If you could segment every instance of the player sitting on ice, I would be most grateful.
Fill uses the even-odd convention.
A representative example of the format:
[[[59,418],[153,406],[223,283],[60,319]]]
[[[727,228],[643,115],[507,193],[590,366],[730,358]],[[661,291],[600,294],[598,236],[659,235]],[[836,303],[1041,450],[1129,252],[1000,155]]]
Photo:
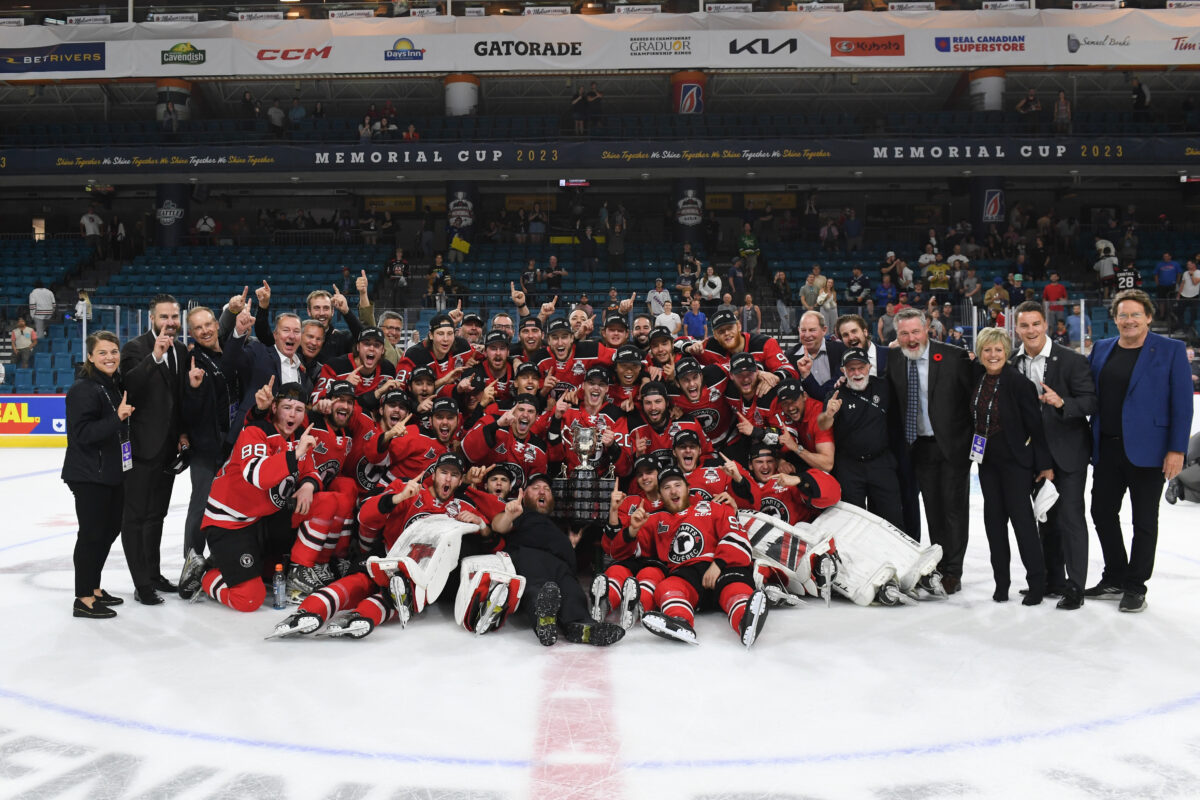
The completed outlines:
[[[731,625],[747,648],[751,647],[760,633],[768,611],[768,600],[763,591],[754,589],[751,572],[751,548],[733,508],[722,503],[691,498],[684,474],[672,466],[659,472],[659,489],[664,509],[651,514],[639,506],[630,516],[630,528],[636,537],[644,526],[650,525],[656,557],[667,565],[667,575],[658,585],[653,598],[658,611],[649,611],[642,618],[642,626],[660,637],[695,644],[694,615],[701,603],[718,605],[727,615]]]
[[[630,516],[637,507],[653,514],[663,507],[658,488],[659,464],[654,459],[644,456],[637,459],[633,468],[633,482],[629,496],[615,487],[611,495],[608,517],[601,542],[603,550],[614,561],[603,572],[596,575],[591,586],[592,602],[591,612],[594,619],[602,622],[608,610],[617,610],[620,627],[628,631],[646,610],[653,610],[654,593],[665,572],[665,566],[655,558],[651,531],[644,526],[640,532],[629,532]]]

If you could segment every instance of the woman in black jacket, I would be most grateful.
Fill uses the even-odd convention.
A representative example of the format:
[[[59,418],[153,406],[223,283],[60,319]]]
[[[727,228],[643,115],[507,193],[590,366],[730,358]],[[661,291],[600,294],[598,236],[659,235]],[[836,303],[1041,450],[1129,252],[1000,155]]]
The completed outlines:
[[[107,618],[117,616],[111,607],[124,602],[100,588],[101,573],[111,547],[120,532],[124,498],[124,474],[132,465],[128,418],[135,409],[127,403],[118,372],[120,361],[120,346],[117,337],[109,331],[100,331],[87,338],[87,360],[66,398],[67,447],[61,476],[74,494],[79,530],[74,552],[75,582],[74,617]]]
[[[1026,569],[1028,589],[1022,601],[1023,605],[1036,605],[1042,602],[1045,589],[1046,571],[1038,529],[1033,512],[1031,493],[1036,480],[1053,480],[1052,460],[1046,443],[1036,388],[1020,371],[1008,364],[1012,345],[1010,335],[1004,329],[992,327],[981,330],[977,337],[977,357],[982,369],[973,394],[972,409],[975,436],[972,447],[972,458],[978,460],[977,444],[983,444],[982,460],[979,464],[979,480],[984,499],[984,519],[996,587],[993,598],[997,603],[1008,600],[1011,554],[1008,538],[1008,526],[1011,522],[1017,541],[1019,554]]]

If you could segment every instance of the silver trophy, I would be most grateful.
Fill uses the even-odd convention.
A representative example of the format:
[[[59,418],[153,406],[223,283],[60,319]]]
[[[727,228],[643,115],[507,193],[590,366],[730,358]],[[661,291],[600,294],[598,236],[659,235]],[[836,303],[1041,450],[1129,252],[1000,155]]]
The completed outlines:
[[[571,445],[580,463],[576,470],[583,472],[592,472],[603,456],[602,439],[605,427],[603,418],[599,418],[596,427],[588,427],[581,425],[578,420],[571,423],[572,438]]]

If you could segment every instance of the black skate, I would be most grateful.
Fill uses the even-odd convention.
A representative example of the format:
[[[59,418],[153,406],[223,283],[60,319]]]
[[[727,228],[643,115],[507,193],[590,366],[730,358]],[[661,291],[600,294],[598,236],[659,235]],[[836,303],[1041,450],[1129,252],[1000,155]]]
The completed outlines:
[[[310,634],[320,627],[322,620],[317,614],[306,612],[295,612],[276,625],[272,632],[265,639],[281,638],[289,636]]]
[[[608,608],[607,598],[608,588],[608,583],[607,578],[603,573],[599,573],[594,578],[591,585],[591,606],[590,613],[592,618],[597,622],[603,622],[605,618]]]
[[[894,580],[890,580],[879,588],[876,593],[875,599],[882,605],[888,606],[905,605],[914,605],[917,601],[908,595],[904,593],[898,582]]]
[[[326,626],[318,635],[325,637],[347,637],[351,639],[360,639],[371,633],[375,627],[372,620],[354,611],[347,611],[339,614],[330,619]]]
[[[588,644],[595,646],[608,646],[620,640],[625,634],[625,630],[618,625],[611,623],[602,622],[580,623],[576,622],[567,624],[564,636],[569,642]]]
[[[748,649],[754,644],[762,628],[769,609],[769,605],[766,594],[763,590],[755,590],[749,598],[739,626],[739,634],[743,645]]]
[[[297,605],[305,598],[323,585],[320,575],[316,567],[308,567],[294,563],[288,573],[286,587],[289,604]]]
[[[534,631],[538,639],[543,646],[551,646],[557,641],[558,631],[557,616],[561,606],[561,589],[555,582],[547,582],[540,589],[534,601],[534,614],[535,618]]]
[[[693,628],[681,619],[669,617],[657,611],[645,612],[641,622],[642,626],[652,633],[663,638],[693,645],[698,645],[697,637]]]
[[[207,560],[201,556],[193,549],[189,547],[185,561],[178,583],[178,594],[182,599],[189,600],[201,587],[203,576],[207,569]]]
[[[619,626],[626,631],[630,630],[642,616],[642,607],[640,601],[640,588],[636,579],[631,576],[625,580],[622,586],[621,600],[619,612]]]
[[[946,599],[948,596],[942,584],[942,577],[940,573],[936,571],[921,577],[916,584],[916,588],[923,590],[937,599]]]
[[[798,596],[789,592],[784,588],[775,584],[767,583],[762,587],[762,591],[766,594],[770,607],[795,607],[806,605],[806,602]]]

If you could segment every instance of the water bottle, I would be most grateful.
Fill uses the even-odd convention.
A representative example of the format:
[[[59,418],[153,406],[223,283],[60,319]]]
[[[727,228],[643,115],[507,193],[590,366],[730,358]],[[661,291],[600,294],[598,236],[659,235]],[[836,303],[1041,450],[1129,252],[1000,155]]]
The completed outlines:
[[[275,570],[273,581],[273,592],[274,604],[273,606],[275,610],[284,610],[287,604],[286,585],[282,564],[277,564]]]

